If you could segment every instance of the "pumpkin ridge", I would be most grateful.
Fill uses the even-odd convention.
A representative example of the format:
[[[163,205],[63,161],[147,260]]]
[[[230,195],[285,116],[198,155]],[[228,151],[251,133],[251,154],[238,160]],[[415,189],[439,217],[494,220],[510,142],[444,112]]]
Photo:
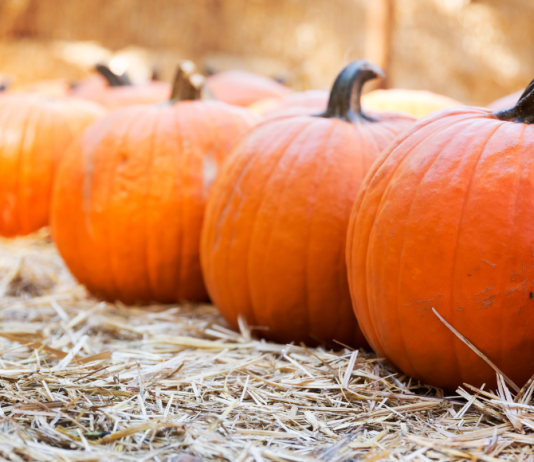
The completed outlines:
[[[281,152],[279,157],[272,169],[264,185],[264,188],[261,195],[262,197],[254,215],[253,224],[248,247],[246,260],[247,264],[247,282],[246,286],[248,290],[252,309],[255,319],[257,319],[257,304],[254,300],[251,288],[251,276],[249,271],[251,255],[255,235],[257,234],[258,215],[265,203],[266,196],[265,191],[268,189],[274,175],[277,171],[281,162],[285,155],[289,146],[291,145],[313,124],[314,120],[310,119],[304,127],[299,127],[299,129],[295,135],[291,137],[282,149],[279,148]],[[264,243],[264,248],[269,249],[269,242],[272,232],[271,232],[268,239]],[[274,223],[279,210],[279,206],[271,219]],[[293,166],[296,161],[296,155],[291,164]],[[287,186],[287,182],[284,182],[284,190]]]
[[[387,168],[387,163],[401,142],[408,138],[414,131],[428,128],[432,119],[422,122],[418,122],[399,139],[391,143],[389,148],[382,154],[382,162],[379,168],[373,172],[372,177],[368,175],[369,183],[366,189],[361,189],[360,193],[361,197],[361,202],[357,197],[350,215],[357,216],[354,212],[357,206],[359,208],[374,180],[382,169]],[[372,297],[372,293],[368,283],[369,263],[369,258],[370,246],[366,245],[365,269],[359,277],[365,281],[367,304],[365,311],[373,330],[372,335],[373,340],[372,348],[378,350],[389,360],[382,347],[382,342],[379,338],[377,325],[369,307]],[[384,197],[389,194],[390,186],[398,171],[401,167],[405,159],[408,155],[406,151],[402,160],[396,164],[392,171],[387,173],[389,178],[379,200],[377,200],[376,207],[373,218],[373,222],[383,209]],[[411,146],[410,151],[414,149],[427,138],[436,134],[446,122],[441,121],[425,138],[419,140]],[[370,227],[367,237],[366,242],[370,241],[373,231]],[[378,340],[378,345],[375,343],[374,339]],[[357,226],[355,221],[353,229]],[[359,312],[359,307],[354,309]],[[352,262],[348,267],[352,268]]]
[[[228,211],[231,207],[232,199],[240,188],[240,184],[245,177],[249,169],[254,163],[258,159],[258,155],[250,155],[250,150],[243,150],[249,155],[249,159],[240,173],[232,188],[232,189],[226,200],[222,213],[218,214],[217,222],[214,227],[216,234],[213,247],[218,248],[221,236],[220,231],[226,219]],[[231,154],[228,159],[228,162],[225,162],[219,178],[225,178],[233,169],[233,165],[236,164],[236,169],[239,165],[233,160],[234,155]],[[229,292],[231,298],[235,300],[235,287],[231,280],[233,278],[228,270],[225,276],[225,285],[230,288]],[[252,148],[256,138],[251,135],[246,135],[244,139]],[[247,283],[242,285],[247,288],[247,297],[251,306],[252,306],[249,281],[247,278]],[[226,267],[230,267],[230,260],[231,252],[228,252],[227,257]],[[280,149],[279,145],[274,143],[270,147],[271,150],[275,148],[278,150]],[[289,145],[298,134],[297,132],[285,145]],[[258,211],[266,194],[261,194],[262,199],[257,209]],[[247,248],[247,252],[250,248],[250,243],[253,233],[252,232]],[[269,180],[270,179],[266,179],[264,189]],[[254,223],[251,228],[254,229]],[[246,260],[248,265],[248,257]],[[205,265],[207,270],[208,265]],[[273,172],[275,167],[273,166]]]
[[[155,295],[157,291],[155,287],[157,276],[153,277],[151,272],[150,241],[150,221],[149,216],[151,192],[152,187],[151,178],[151,173],[153,169],[155,147],[157,138],[157,128],[159,125],[160,118],[156,113],[152,118],[154,119],[150,137],[150,145],[147,151],[148,151],[145,174],[147,178],[145,195],[144,199],[145,205],[144,214],[145,224],[144,229],[145,237],[144,242],[145,256],[144,260],[146,269],[147,286],[150,300],[156,300]]]
[[[508,248],[516,243],[510,237],[518,227],[517,222],[521,217],[518,211],[519,206],[518,203],[522,196],[521,192],[524,186],[521,176],[517,180],[515,189],[513,193],[514,198],[513,203],[510,208],[510,216],[509,221],[512,225],[508,227]],[[528,124],[520,124],[522,129],[521,132],[516,139],[521,140],[522,150],[520,157],[519,165],[522,167],[528,156],[527,150],[522,142],[524,140]],[[498,344],[499,348],[492,359],[495,364],[499,364],[499,366],[506,362],[506,358],[503,352],[503,341],[501,340]],[[496,287],[506,289],[504,282],[505,275],[504,271],[500,271],[500,277]],[[500,334],[502,334],[506,327],[506,321],[499,324],[500,330]],[[523,302],[524,300],[526,283],[526,279],[523,283]],[[496,338],[502,339],[506,336],[500,335]],[[512,192],[510,190],[506,192],[510,196]],[[524,169],[520,167],[519,171],[524,171]],[[511,254],[511,252],[506,252],[507,256]],[[523,262],[523,272],[524,270],[524,260]],[[507,124],[503,124],[505,127]]]
[[[405,223],[408,223],[413,209],[413,205],[418,195],[419,190],[426,177],[438,160],[442,157],[443,153],[451,143],[455,142],[458,135],[472,126],[477,124],[480,119],[474,119],[472,123],[462,128],[462,131],[455,133],[455,137],[451,137],[437,152],[432,152],[435,157],[417,183],[408,210],[406,214]],[[402,317],[401,307],[399,304],[399,295],[401,292],[401,280],[403,273],[399,267],[398,276],[396,286],[396,300],[395,307],[396,317],[399,322],[399,327],[403,341],[403,346],[406,359],[410,362],[411,368],[415,372],[414,376],[418,377],[422,377],[414,361],[409,352],[409,349],[406,345],[406,336],[410,333],[405,333],[400,320]],[[399,266],[402,261],[405,249],[406,239],[406,226],[403,226],[403,239],[399,249]],[[455,356],[458,372],[461,369],[458,361],[458,357]],[[443,132],[440,131],[436,134],[435,132],[433,136],[438,136]],[[430,142],[430,136],[423,141]],[[413,152],[413,148],[409,151]]]
[[[25,165],[33,165],[32,158],[26,159],[29,156],[33,156],[32,148],[35,142],[35,138],[38,128],[38,122],[42,119],[43,107],[36,104],[32,104],[31,113],[26,120],[23,129],[23,135],[21,138],[21,142],[17,159],[16,188],[16,200],[19,205],[17,208],[17,228],[25,234],[27,234],[31,228],[31,224],[27,222],[24,217],[27,209],[26,204],[25,183],[27,180],[24,170]],[[51,121],[49,117],[43,117],[47,124]],[[50,137],[50,130],[45,131],[47,137]]]
[[[370,266],[369,257],[370,247],[368,244],[366,247],[365,271],[361,276],[365,281],[365,285],[367,294],[367,306],[365,309],[368,314],[367,316],[370,320],[370,322],[373,327],[373,333],[372,338],[376,339],[379,345],[371,345],[385,355],[388,361],[392,362],[382,347],[383,341],[381,340],[382,334],[378,333],[377,323],[374,315],[371,314],[370,301],[375,297],[368,282],[370,274]],[[391,192],[391,186],[400,168],[404,166],[404,162],[409,153],[405,151],[402,161],[398,162],[388,176],[389,178],[380,198],[377,202],[376,209],[374,215],[373,222],[375,222],[377,217],[382,213],[384,205],[385,199]],[[412,129],[406,133],[404,137],[396,142],[383,156],[384,163],[373,176],[374,179],[385,166],[395,151],[398,144],[409,136],[416,129]],[[426,140],[440,132],[442,125],[446,125],[446,122],[440,122],[437,127],[433,127],[432,131],[426,136],[420,139],[410,148],[410,152]],[[370,227],[366,242],[370,241],[373,235],[374,229]],[[421,129],[429,124],[427,123],[419,128]],[[462,122],[456,122],[453,126]]]
[[[303,262],[304,274],[303,283],[303,295],[304,303],[307,308],[304,312],[306,317],[306,330],[311,334],[315,333],[311,331],[312,321],[312,315],[310,301],[308,297],[310,282],[310,247],[312,239],[313,210],[315,210],[317,203],[317,194],[322,182],[317,178],[320,174],[321,179],[326,176],[329,168],[331,168],[331,164],[323,161],[321,169],[316,168],[313,190],[314,194],[307,197],[314,197],[313,205],[308,203],[306,243]],[[315,154],[320,153],[327,160],[333,148],[329,145],[339,124],[332,124],[328,138],[324,140],[324,147],[317,150]]]
[[[178,181],[178,189],[183,188],[184,179],[182,173],[184,170],[185,151],[184,146],[184,130],[182,124],[180,106],[179,104],[173,112],[174,128],[177,137],[175,137],[178,148],[177,152],[178,156],[176,164],[176,178]],[[178,256],[177,274],[176,279],[181,283],[184,271],[183,266],[183,259],[184,252],[183,248],[185,244],[184,231],[183,225],[185,216],[184,207],[184,201],[180,199],[176,212],[179,222],[178,231],[178,237],[176,245],[178,250],[179,258]]]
[[[349,284],[349,292],[352,300],[354,300],[355,288],[351,282],[353,280],[354,240],[353,238],[357,224],[358,213],[370,187],[378,172],[383,169],[388,159],[394,152],[398,143],[404,140],[413,133],[414,129],[422,129],[430,124],[430,120],[428,119],[423,121],[417,122],[410,128],[399,135],[397,140],[391,141],[386,148],[378,157],[363,180],[351,210],[349,222],[347,229],[347,243],[345,255],[345,259]],[[367,324],[367,328],[371,323],[373,343],[369,341],[367,335],[364,335],[366,339],[377,352],[381,355],[386,356],[382,350],[381,345],[377,345],[374,341],[376,337],[376,329],[374,321],[370,317],[368,307],[365,307],[366,312],[365,316],[369,318]],[[365,281],[364,285],[367,293],[366,298],[370,298],[367,288],[365,270],[359,277]],[[353,308],[355,313],[361,309],[354,303]],[[377,214],[381,203],[377,203],[374,218]],[[368,255],[367,249],[365,261],[365,267],[367,267]],[[359,316],[364,316],[360,311]]]
[[[114,146],[113,159],[111,163],[112,167],[110,169],[111,173],[107,182],[107,186],[106,203],[104,209],[109,210],[112,197],[114,195],[115,185],[118,179],[118,166],[121,161],[119,155],[125,151],[130,134],[135,125],[136,116],[131,115],[125,125],[123,134],[120,139],[120,143]],[[107,236],[107,250],[105,253],[108,259],[110,271],[109,273],[111,285],[111,290],[108,288],[104,289],[108,298],[110,293],[117,293],[121,298],[124,292],[119,281],[118,274],[120,270],[115,263],[113,252],[111,250],[115,244],[113,237],[113,225],[115,221],[111,214],[106,214],[105,222],[101,225]]]
[[[458,256],[458,246],[461,236],[461,228],[465,212],[465,208],[470,194],[477,169],[487,146],[492,137],[504,124],[498,124],[489,134],[484,144],[481,148],[476,161],[473,166],[465,192],[458,220],[458,226],[454,248],[453,262],[451,271],[450,306],[448,311],[449,321],[454,326],[452,319],[454,316],[453,304],[455,300],[453,286],[454,276],[456,271]],[[464,368],[460,360],[461,352],[460,350],[463,346],[464,350],[466,346],[451,335],[452,341],[452,346],[457,354],[454,355],[458,373],[463,381],[468,380],[465,378]],[[458,136],[463,132],[460,132],[455,135]],[[443,316],[445,314],[439,313]],[[466,129],[470,127],[469,125]]]
[[[98,143],[94,142],[90,149],[85,149],[82,161],[83,163],[83,200],[84,216],[85,226],[90,236],[94,238],[94,235],[91,220],[91,186],[94,169],[94,147]],[[106,122],[109,126],[113,125],[116,119],[116,115],[118,111],[114,111],[116,112],[110,115]],[[108,130],[107,130],[99,135],[99,141],[108,134]],[[90,126],[86,132],[92,134],[92,129]],[[83,135],[83,139],[89,136],[87,135]],[[101,122],[96,122],[95,127]],[[95,139],[97,135],[90,137]]]

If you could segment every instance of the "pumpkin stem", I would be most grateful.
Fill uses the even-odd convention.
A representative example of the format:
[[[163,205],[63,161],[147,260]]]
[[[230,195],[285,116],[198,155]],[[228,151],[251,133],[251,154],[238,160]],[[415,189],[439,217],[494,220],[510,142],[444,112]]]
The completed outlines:
[[[496,118],[505,121],[510,121],[527,124],[531,124],[534,123],[534,79],[527,87],[519,99],[515,106],[511,107],[511,108],[495,112],[492,115]]]
[[[199,74],[195,74],[195,65],[190,61],[184,61],[179,66],[177,70],[173,84],[170,100],[171,102],[175,102],[191,100],[199,100],[201,96],[202,87],[204,83],[204,78]]]
[[[318,116],[328,118],[337,118],[349,122],[355,122],[359,120],[375,121],[376,120],[362,112],[361,103],[361,94],[363,85],[368,81],[380,77],[385,77],[384,72],[377,66],[366,60],[354,61],[346,66],[337,77],[332,87],[330,94],[327,110]]]
[[[110,87],[126,86],[131,84],[127,76],[120,76],[114,73],[110,70],[108,66],[101,64],[97,64],[95,67],[96,71],[105,78],[108,83]]]

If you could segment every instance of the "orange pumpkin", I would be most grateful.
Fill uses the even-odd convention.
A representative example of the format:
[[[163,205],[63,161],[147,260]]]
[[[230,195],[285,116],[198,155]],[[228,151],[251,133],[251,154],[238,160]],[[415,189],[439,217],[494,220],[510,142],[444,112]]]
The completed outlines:
[[[524,90],[521,90],[517,92],[503,97],[489,104],[488,108],[494,111],[502,110],[507,109],[515,105],[518,101],[521,95],[523,94]]]
[[[65,79],[51,79],[49,80],[40,80],[23,86],[14,91],[18,93],[35,93],[45,97],[56,98],[60,98],[68,96],[71,90],[69,82]]]
[[[215,74],[207,78],[207,88],[210,94],[217,100],[230,104],[240,106],[248,106],[260,100],[267,98],[275,98],[284,96],[292,92],[290,89],[272,79],[264,76],[241,70],[232,70]]]
[[[306,115],[317,114],[326,110],[329,97],[329,92],[322,90],[309,90],[307,91],[291,93],[286,96],[279,98],[273,98],[261,100],[248,107],[266,118],[270,118],[291,115]]]
[[[71,90],[71,95],[87,99],[98,102],[109,109],[117,109],[121,107],[138,104],[153,104],[167,101],[171,91],[171,87],[168,83],[160,81],[152,81],[142,84],[132,85],[127,79],[122,76],[115,75],[108,67],[99,64],[96,68],[100,75],[91,76]]]
[[[209,198],[201,243],[201,257],[203,272],[210,296],[227,321],[236,329],[239,315],[244,316],[249,324],[268,327],[259,334],[279,342],[302,341],[313,343],[336,340],[356,346],[366,343],[358,331],[349,296],[344,258],[345,239],[351,207],[363,177],[380,152],[400,132],[412,124],[414,118],[398,114],[378,113],[362,113],[359,103],[361,88],[366,81],[382,74],[381,70],[366,61],[358,61],[350,64],[341,72],[334,84],[326,112],[319,116],[299,116],[268,120],[254,128],[237,144],[215,183]]]
[[[186,71],[182,69],[178,74],[170,103],[149,106],[138,105],[120,109],[90,127],[69,152],[59,168],[54,190],[52,221],[52,233],[60,253],[76,278],[94,293],[108,300],[119,300],[126,303],[147,302],[174,302],[182,299],[200,301],[208,299],[201,274],[199,256],[200,231],[207,193],[233,142],[255,123],[255,116],[248,110],[212,101],[193,101],[199,98],[198,88],[194,86]]]
[[[432,385],[451,390],[465,382],[479,387],[484,383],[493,388],[496,384],[495,371],[450,331],[431,310],[435,309],[453,328],[470,341],[520,387],[534,374],[534,282],[533,241],[534,231],[534,126],[534,80],[518,104],[510,110],[493,113],[486,109],[463,106],[441,111],[421,120],[406,134],[394,141],[366,178],[352,212],[347,245],[347,264],[353,304],[361,329],[377,354],[386,358],[408,375]]]
[[[48,224],[52,186],[57,164],[73,140],[85,127],[105,113],[104,109],[95,103],[72,98],[54,100],[31,94],[5,94],[0,99],[0,235],[10,237],[29,234]]]
[[[379,89],[365,94],[362,98],[362,105],[366,108],[374,110],[391,111],[399,111],[410,114],[419,118],[441,109],[460,105],[462,104],[449,97],[421,90],[390,89],[386,90]]]

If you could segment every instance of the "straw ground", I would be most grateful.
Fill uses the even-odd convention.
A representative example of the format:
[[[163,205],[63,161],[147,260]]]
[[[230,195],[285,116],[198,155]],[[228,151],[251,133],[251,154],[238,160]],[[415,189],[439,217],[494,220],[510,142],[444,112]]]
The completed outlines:
[[[446,398],[441,390],[410,381],[371,353],[340,347],[336,351],[293,345],[280,345],[257,340],[243,321],[240,333],[231,331],[212,305],[129,307],[104,303],[92,298],[70,277],[45,230],[28,238],[0,242],[0,459],[14,461],[129,461],[193,462],[205,460],[224,461],[410,461],[496,460],[534,461],[534,406],[530,405],[534,386],[529,384],[515,396],[500,378],[498,390],[480,390],[467,385],[458,390],[458,395]]]

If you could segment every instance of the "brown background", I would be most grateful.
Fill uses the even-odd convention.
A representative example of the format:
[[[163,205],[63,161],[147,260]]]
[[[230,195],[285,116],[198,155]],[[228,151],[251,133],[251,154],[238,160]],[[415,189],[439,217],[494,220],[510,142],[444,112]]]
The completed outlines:
[[[296,89],[328,87],[339,69],[348,61],[364,56],[366,8],[371,0],[0,0],[0,73],[15,76],[19,85],[35,79],[65,76],[71,80],[87,75],[91,58],[84,50],[94,41],[110,53],[125,49],[160,69],[163,78],[169,79],[178,59],[192,59],[202,68],[208,65],[217,69],[237,67],[284,78]],[[392,87],[426,89],[448,95],[466,103],[482,105],[525,86],[534,76],[533,41],[534,0],[395,0],[395,17],[389,83]],[[68,47],[81,41],[85,48]]]

